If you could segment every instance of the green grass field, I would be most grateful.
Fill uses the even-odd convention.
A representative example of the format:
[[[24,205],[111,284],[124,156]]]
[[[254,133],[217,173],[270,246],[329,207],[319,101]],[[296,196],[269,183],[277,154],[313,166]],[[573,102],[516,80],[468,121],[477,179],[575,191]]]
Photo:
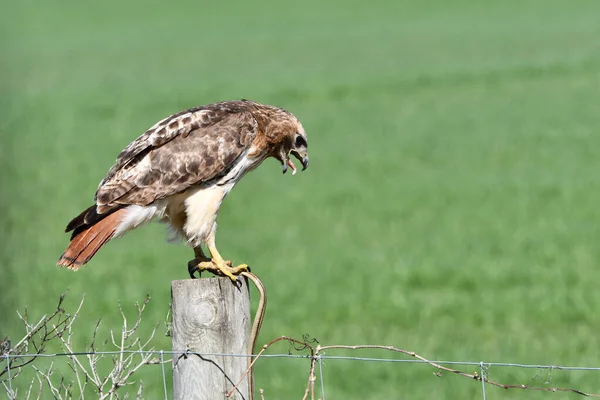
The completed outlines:
[[[308,132],[311,167],[297,176],[282,175],[277,161],[269,160],[237,186],[220,209],[217,243],[225,257],[250,264],[269,291],[269,306],[260,341],[265,342],[280,335],[316,337],[323,344],[385,344],[412,350],[430,359],[509,362],[600,367],[600,289],[600,189],[598,151],[600,147],[600,3],[593,0],[572,2],[553,0],[492,2],[458,1],[327,3],[310,0],[287,5],[273,1],[170,4],[162,2],[126,3],[110,0],[92,4],[68,0],[44,3],[25,1],[5,7],[2,18],[0,128],[2,136],[0,205],[2,262],[0,332],[16,339],[23,331],[15,311],[28,307],[32,317],[51,311],[60,293],[70,287],[68,306],[72,309],[84,292],[87,299],[78,324],[78,344],[83,348],[100,316],[104,327],[120,328],[118,301],[130,308],[148,292],[152,295],[142,334],[164,319],[170,302],[170,280],[186,278],[191,251],[183,245],[166,244],[163,225],[149,225],[109,244],[77,274],[53,266],[69,241],[63,226],[91,202],[97,185],[124,146],[161,118],[182,109],[225,99],[247,98],[288,108],[300,118]],[[448,374],[438,379],[427,365],[327,361],[323,369],[327,399],[481,399],[481,384]],[[265,359],[257,365],[256,384],[265,389],[265,399],[301,399],[308,365],[306,360]],[[552,372],[552,384],[600,393],[600,373]],[[489,377],[508,383],[545,385],[547,371],[491,368]],[[572,398],[566,395],[488,388],[488,399]],[[161,397],[160,367],[148,367],[141,372],[148,399]],[[170,350],[170,338],[157,336],[155,347]],[[362,352],[362,356],[387,356],[376,352]],[[14,383],[24,391],[25,379]],[[272,350],[287,353],[286,345]]]

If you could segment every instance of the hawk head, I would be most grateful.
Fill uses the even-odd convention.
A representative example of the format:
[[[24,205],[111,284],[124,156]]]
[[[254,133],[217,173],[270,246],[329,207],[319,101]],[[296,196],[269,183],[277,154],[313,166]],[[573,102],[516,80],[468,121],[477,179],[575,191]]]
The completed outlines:
[[[252,112],[258,122],[259,130],[262,134],[255,141],[259,148],[262,148],[267,157],[273,157],[280,161],[283,173],[287,173],[288,167],[292,169],[292,173],[295,174],[297,170],[291,158],[292,155],[301,162],[304,171],[308,166],[309,160],[307,149],[307,135],[301,123],[293,114],[282,108],[252,103],[256,107]]]
[[[297,170],[290,156],[293,156],[299,160],[302,165],[304,171],[309,165],[307,135],[302,125],[295,116],[284,110],[280,110],[284,112],[277,117],[278,122],[270,126],[274,134],[272,137],[275,137],[273,150],[271,155],[282,163],[282,171],[285,175],[289,166],[292,170],[292,174],[295,174]]]
[[[309,159],[307,151],[307,139],[306,134],[300,122],[296,120],[296,129],[287,133],[284,140],[275,156],[282,164],[282,172],[285,174],[289,166],[292,170],[292,174],[296,174],[296,168],[290,156],[291,154],[300,161],[304,170],[309,166]]]

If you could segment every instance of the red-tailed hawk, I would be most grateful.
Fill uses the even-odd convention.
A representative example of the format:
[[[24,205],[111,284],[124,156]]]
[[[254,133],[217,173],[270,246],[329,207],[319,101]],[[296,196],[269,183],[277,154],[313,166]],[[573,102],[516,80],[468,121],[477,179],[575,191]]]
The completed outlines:
[[[183,111],[161,120],[125,148],[119,155],[115,164],[100,183],[95,196],[95,204],[85,210],[67,225],[66,232],[73,231],[69,246],[56,264],[75,270],[89,261],[108,240],[120,236],[146,222],[157,219],[167,223],[174,235],[185,239],[194,250],[195,258],[187,264],[192,278],[194,272],[206,270],[235,279],[238,274],[248,269],[244,264],[234,267],[220,255],[215,245],[216,218],[222,201],[240,179],[270,156],[280,160],[284,174],[289,166],[295,174],[296,169],[289,155],[294,155],[302,164],[304,169],[308,166],[307,139],[305,131],[296,117],[284,109],[245,100],[215,103]],[[202,245],[207,246],[211,259],[204,255]]]

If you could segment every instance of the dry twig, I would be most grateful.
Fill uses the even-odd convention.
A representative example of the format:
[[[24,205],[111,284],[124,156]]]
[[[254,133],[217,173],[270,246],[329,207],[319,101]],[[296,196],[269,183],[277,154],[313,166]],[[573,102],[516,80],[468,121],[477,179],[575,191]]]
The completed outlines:
[[[71,399],[75,396],[82,399],[89,387],[93,388],[99,399],[119,399],[118,389],[136,383],[130,379],[142,366],[161,363],[160,359],[153,356],[154,347],[150,346],[158,326],[154,327],[148,338],[144,340],[135,335],[141,323],[144,311],[151,298],[148,294],[141,304],[136,303],[137,315],[133,325],[130,325],[123,309],[119,304],[119,309],[123,322],[118,337],[111,329],[109,342],[114,348],[114,352],[98,351],[96,344],[101,321],[97,322],[92,333],[91,342],[84,352],[76,352],[73,345],[74,324],[82,308],[84,301],[84,296],[73,315],[65,313],[62,306],[66,294],[62,294],[55,312],[43,317],[35,325],[29,322],[27,311],[18,315],[26,327],[26,335],[14,346],[10,347],[10,341],[6,338],[0,342],[2,358],[7,360],[4,370],[0,372],[0,377],[6,374],[7,378],[1,381],[11,399],[17,398],[17,393],[10,390],[9,379],[15,379],[26,365],[31,364],[46,348],[50,341],[58,338],[65,355],[69,360],[68,364],[73,373],[72,379],[67,379],[62,374],[58,379],[53,361],[46,370],[30,365],[36,371],[39,388],[37,399],[41,398],[45,387],[55,399]],[[101,360],[110,354],[112,355],[112,370],[100,369]],[[33,397],[35,378],[30,384],[24,398],[29,399]],[[143,385],[140,381],[136,395],[138,399],[142,398]],[[164,364],[171,361],[164,359]]]
[[[120,334],[119,340],[116,339],[114,331],[110,330],[111,343],[115,349],[117,354],[112,358],[113,368],[108,374],[101,374],[98,369],[100,362],[106,355],[96,350],[96,340],[101,321],[96,324],[86,356],[87,360],[86,366],[75,352],[72,345],[73,329],[73,321],[67,326],[67,334],[59,337],[65,351],[71,362],[72,367],[80,394],[84,392],[88,383],[94,387],[99,399],[119,398],[116,392],[119,388],[136,383],[129,380],[132,375],[145,365],[161,363],[159,359],[153,356],[154,347],[149,347],[151,342],[154,337],[157,327],[155,326],[147,339],[143,341],[138,337],[133,337],[140,325],[145,308],[151,297],[147,295],[142,304],[136,303],[137,317],[131,328],[123,309],[119,304],[119,308],[123,322]],[[140,381],[137,397],[141,399],[142,385]]]
[[[13,345],[7,336],[0,343],[0,359],[7,359],[0,373],[0,378],[3,383],[9,377],[14,380],[21,372],[23,367],[33,362],[38,357],[21,357],[26,354],[42,354],[46,349],[49,342],[65,333],[67,327],[76,317],[83,303],[83,298],[78,308],[74,314],[68,314],[62,307],[66,295],[66,291],[59,298],[58,304],[55,310],[52,314],[43,316],[35,323],[31,323],[26,308],[23,314],[16,312],[25,326],[26,333],[23,338]]]

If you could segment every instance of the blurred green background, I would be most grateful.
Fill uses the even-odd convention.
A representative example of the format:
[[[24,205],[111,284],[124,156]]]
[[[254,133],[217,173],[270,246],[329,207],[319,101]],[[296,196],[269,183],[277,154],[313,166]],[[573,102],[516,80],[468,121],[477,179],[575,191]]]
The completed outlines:
[[[119,301],[130,310],[148,291],[152,296],[141,334],[164,319],[170,303],[170,280],[187,278],[186,264],[193,254],[183,245],[166,244],[162,225],[149,225],[107,245],[86,267],[75,273],[53,266],[69,241],[63,230],[68,221],[91,203],[95,189],[123,147],[158,120],[179,110],[220,100],[247,98],[284,107],[297,115],[308,132],[311,168],[295,176],[282,175],[277,161],[269,160],[239,184],[220,209],[217,243],[224,257],[251,265],[269,291],[269,305],[260,343],[282,335],[316,337],[323,344],[387,344],[411,350],[431,359],[599,366],[600,336],[599,200],[600,96],[600,2],[552,0],[488,2],[472,1],[275,2],[136,2],[22,1],[4,5],[2,14],[0,126],[2,136],[0,205],[2,262],[0,332],[16,339],[24,330],[14,311],[28,308],[32,318],[52,310],[59,294],[70,287],[67,308],[72,310],[84,291],[87,295],[76,333],[81,349],[89,339],[96,320],[102,316],[104,338],[109,327],[120,329]],[[330,360],[323,366],[327,399],[440,399],[481,398],[481,385],[457,376],[434,377],[429,366]],[[306,360],[266,359],[256,365],[256,384],[265,390],[265,399],[301,398],[308,368]],[[600,393],[600,374],[491,368],[491,379],[542,386],[551,383]],[[158,365],[141,370],[147,398],[160,398],[163,389]],[[550,394],[489,388],[487,399],[546,398]],[[170,339],[159,332],[154,346],[170,350]],[[362,356],[388,356],[378,352],[362,352]],[[25,379],[14,382],[23,391]],[[287,353],[286,345],[272,350]]]

